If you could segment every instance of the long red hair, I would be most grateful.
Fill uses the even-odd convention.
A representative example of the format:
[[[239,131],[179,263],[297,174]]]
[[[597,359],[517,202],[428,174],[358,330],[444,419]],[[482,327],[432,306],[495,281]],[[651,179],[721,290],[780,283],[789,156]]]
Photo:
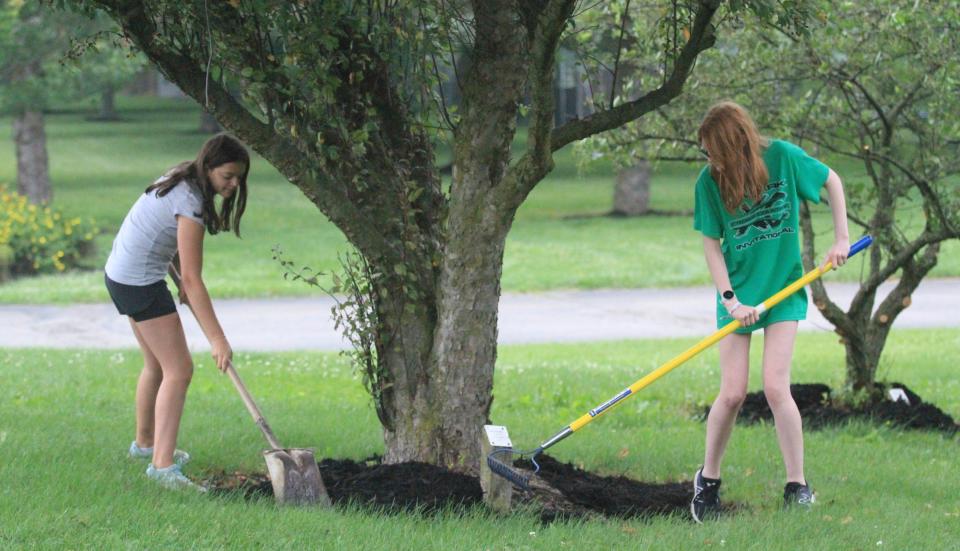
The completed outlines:
[[[761,135],[746,109],[733,101],[721,101],[710,108],[702,121],[698,133],[698,138],[709,154],[711,175],[719,187],[720,195],[728,212],[733,214],[747,196],[755,203],[760,200],[768,184],[768,172],[762,158],[762,150],[768,146],[768,140]]]

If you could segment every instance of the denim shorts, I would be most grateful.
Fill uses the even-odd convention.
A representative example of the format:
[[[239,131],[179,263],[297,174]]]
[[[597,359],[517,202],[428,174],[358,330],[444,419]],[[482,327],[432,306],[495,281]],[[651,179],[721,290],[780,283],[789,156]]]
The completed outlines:
[[[164,279],[152,284],[144,286],[135,286],[123,284],[114,281],[105,275],[105,284],[111,298],[120,314],[130,316],[136,323],[156,318],[173,313],[177,311],[176,305]]]

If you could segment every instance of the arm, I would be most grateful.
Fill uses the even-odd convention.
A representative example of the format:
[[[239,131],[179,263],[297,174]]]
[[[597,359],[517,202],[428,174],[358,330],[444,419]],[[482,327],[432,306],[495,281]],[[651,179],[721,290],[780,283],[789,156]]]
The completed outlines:
[[[187,296],[182,286],[177,280],[178,296],[180,303],[189,306],[189,301]],[[178,277],[182,272],[180,263],[179,252],[176,252],[171,262],[176,273]]]
[[[831,209],[834,228],[834,243],[828,251],[821,267],[823,267],[827,262],[831,262],[834,267],[841,267],[846,261],[850,248],[844,190],[840,178],[831,168],[824,186],[827,190],[829,203]]]
[[[722,290],[733,290],[721,248],[720,240],[704,235],[703,240],[704,251],[709,271],[717,289]],[[740,321],[744,327],[754,324],[758,320],[759,315],[754,307],[750,305],[741,304],[736,296],[729,300],[721,299],[729,314],[734,318]]]
[[[182,292],[187,296],[188,302],[200,326],[211,345],[211,353],[219,369],[224,372],[232,359],[232,349],[226,338],[214,311],[211,299],[201,276],[204,229],[202,225],[181,216],[178,217],[177,234]]]

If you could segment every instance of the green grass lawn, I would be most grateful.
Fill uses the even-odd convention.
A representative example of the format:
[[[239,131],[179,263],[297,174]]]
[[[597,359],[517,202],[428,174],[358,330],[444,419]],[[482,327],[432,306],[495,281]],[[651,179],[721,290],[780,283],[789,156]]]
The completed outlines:
[[[655,216],[625,219],[600,216],[611,209],[613,177],[610,167],[602,164],[579,172],[569,147],[556,155],[557,168],[537,187],[519,211],[506,247],[502,284],[505,291],[533,291],[564,288],[659,287],[710,283],[698,235],[691,228],[691,216]],[[89,264],[97,269],[103,265],[115,234],[129,206],[150,182],[176,162],[193,158],[206,136],[195,132],[200,120],[199,108],[191,101],[121,96],[118,106],[126,121],[117,123],[89,122],[78,109],[48,115],[47,134],[56,206],[71,215],[95,218],[103,232],[96,240],[97,252]],[[258,157],[252,166],[250,200],[242,226],[243,240],[227,235],[208,237],[204,277],[215,298],[307,295],[320,292],[303,284],[285,281],[270,251],[278,244],[290,259],[326,272],[337,267],[336,254],[349,248],[342,234],[294,187]],[[0,303],[58,303],[107,300],[100,272],[90,271],[57,276],[20,279],[0,286]],[[652,189],[652,208],[664,211],[690,211],[697,166],[664,163],[657,168]],[[15,183],[14,151],[9,132],[0,132],[0,182]],[[932,276],[960,275],[960,243],[947,243]],[[816,208],[821,245],[829,240],[829,212],[823,207]],[[859,270],[848,269],[832,278],[856,280]],[[854,166],[840,170],[847,179],[863,177]],[[0,127],[9,128],[10,118],[0,118]]]
[[[772,426],[737,427],[724,464],[724,498],[744,505],[739,513],[700,527],[682,517],[564,522],[544,526],[530,513],[496,517],[479,508],[435,516],[387,515],[355,507],[314,510],[278,509],[272,502],[161,491],[144,478],[143,465],[124,457],[133,432],[133,391],[140,361],[136,351],[48,351],[3,349],[0,360],[0,549],[58,548],[485,549],[690,549],[707,547],[737,549],[952,549],[960,535],[960,499],[955,482],[960,438],[933,433],[904,431],[861,423],[806,434],[807,475],[818,494],[818,503],[810,514],[789,514],[778,511],[783,474]],[[571,345],[508,346],[500,348],[492,420],[508,426],[517,447],[530,447],[695,342],[691,338]],[[719,376],[715,348],[688,362],[550,452],[596,472],[658,482],[688,480],[702,459],[704,426],[693,415],[715,395]],[[237,365],[281,440],[291,446],[316,446],[318,457],[363,458],[382,451],[379,424],[359,381],[341,356],[321,353],[239,354]],[[208,357],[198,355],[179,444],[195,456],[186,472],[200,476],[224,470],[263,471],[263,442],[227,379],[217,374]],[[895,330],[880,369],[883,378],[903,382],[954,417],[960,416],[960,382],[955,375],[960,336],[955,330],[919,331]],[[835,387],[842,383],[843,351],[832,334],[800,334],[794,370],[794,382],[825,382]],[[754,369],[750,390],[760,389],[759,373]]]

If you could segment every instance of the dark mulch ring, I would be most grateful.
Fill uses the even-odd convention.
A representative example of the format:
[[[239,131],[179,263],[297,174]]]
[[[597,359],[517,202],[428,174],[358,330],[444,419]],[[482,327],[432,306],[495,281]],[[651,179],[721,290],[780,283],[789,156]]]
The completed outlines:
[[[479,479],[432,465],[414,462],[388,465],[381,464],[380,458],[375,457],[359,462],[348,459],[323,459],[317,463],[328,494],[335,505],[351,503],[388,512],[418,511],[433,513],[443,509],[466,507],[483,501]],[[271,483],[266,473],[219,473],[203,481],[214,495],[240,494],[247,498],[272,497],[273,491]]]
[[[883,399],[854,408],[833,403],[830,398],[832,391],[828,385],[816,383],[791,385],[791,391],[803,419],[805,428],[814,429],[839,425],[854,419],[864,419],[901,428],[943,431],[954,435],[960,428],[953,418],[932,404],[923,401],[918,395],[902,384],[894,382],[882,386]],[[748,394],[737,420],[747,424],[773,420],[772,414],[762,391]],[[899,389],[903,392],[894,392],[898,398],[895,402],[890,396],[891,389]]]
[[[547,455],[541,455],[536,458],[541,470],[531,481],[531,490],[519,496],[517,501],[540,507],[541,521],[548,522],[567,518],[612,517],[622,518],[647,517],[657,515],[687,514],[693,494],[691,482],[647,483],[619,475],[603,476],[585,471],[569,463],[562,463]],[[516,461],[516,468],[525,474],[531,474],[533,466],[528,460]]]
[[[692,495],[692,484],[688,482],[656,484],[642,482],[622,476],[600,476],[543,455],[537,458],[541,469],[528,492],[515,492],[514,503],[538,512],[543,523],[572,518],[603,517],[629,518],[656,515],[686,514]],[[317,464],[334,505],[354,504],[391,513],[420,511],[428,515],[443,510],[463,509],[483,502],[479,479],[423,463],[381,464],[378,457],[363,461],[324,459]],[[271,483],[265,473],[219,473],[202,481],[214,495],[241,495],[247,499],[270,498],[273,494]],[[517,461],[517,468],[526,470],[532,467],[528,461]]]

